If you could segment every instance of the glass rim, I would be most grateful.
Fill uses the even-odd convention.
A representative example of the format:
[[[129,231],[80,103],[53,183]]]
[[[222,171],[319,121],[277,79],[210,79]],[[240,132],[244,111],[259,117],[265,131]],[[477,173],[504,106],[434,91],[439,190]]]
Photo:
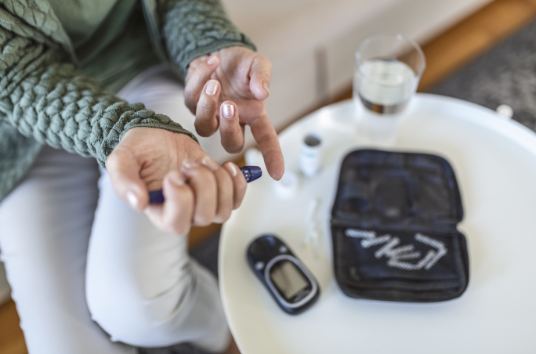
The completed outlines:
[[[355,52],[356,62],[359,55],[360,50],[367,44],[373,40],[382,37],[389,37],[395,39],[402,40],[408,43],[418,52],[422,62],[418,71],[416,75],[415,79],[420,80],[426,66],[426,59],[424,54],[420,46],[414,41],[400,34],[394,34],[384,33],[382,34],[376,34],[368,37],[363,40],[358,46]],[[369,76],[361,70],[361,66],[356,64],[359,73],[365,77]],[[399,86],[397,85],[391,85],[379,84],[385,86]]]

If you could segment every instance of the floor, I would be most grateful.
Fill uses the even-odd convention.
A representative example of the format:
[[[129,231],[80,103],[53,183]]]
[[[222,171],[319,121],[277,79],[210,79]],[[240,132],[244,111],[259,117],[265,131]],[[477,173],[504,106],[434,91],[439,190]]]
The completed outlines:
[[[420,82],[419,91],[426,91],[477,56],[493,46],[525,24],[536,18],[536,0],[496,0],[465,19],[427,43],[423,47],[427,62],[427,68]],[[18,325],[19,321],[14,303],[11,301],[0,307],[0,354],[23,354],[27,352],[22,331]],[[204,228],[195,228],[191,231],[190,240],[190,247],[194,247],[202,242],[219,230],[219,225],[215,224]],[[350,88],[331,100],[330,104],[351,97],[351,89]],[[236,348],[232,353],[239,353]]]

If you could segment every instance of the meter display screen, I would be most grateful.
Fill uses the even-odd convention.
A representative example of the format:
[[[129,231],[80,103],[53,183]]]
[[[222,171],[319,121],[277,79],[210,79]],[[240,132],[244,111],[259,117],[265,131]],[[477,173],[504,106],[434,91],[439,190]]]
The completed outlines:
[[[302,290],[306,288],[310,285],[306,277],[294,263],[288,260],[284,260],[275,264],[270,271],[270,277],[273,283],[287,301],[289,301]]]

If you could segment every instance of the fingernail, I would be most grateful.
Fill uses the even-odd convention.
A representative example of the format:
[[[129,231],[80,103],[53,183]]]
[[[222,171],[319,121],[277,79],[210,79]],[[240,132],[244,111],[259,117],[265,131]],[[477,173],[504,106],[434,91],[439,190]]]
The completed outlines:
[[[210,65],[212,65],[216,63],[218,59],[217,58],[216,56],[210,56],[208,60],[207,59],[207,64]]]
[[[230,104],[226,103],[224,104],[223,105],[223,115],[224,117],[229,119],[233,117],[234,115],[234,106]]]
[[[209,156],[205,156],[201,161],[203,165],[214,171],[218,170],[220,166],[213,160]]]
[[[175,184],[176,186],[180,186],[184,185],[184,182],[179,173],[175,171],[169,173],[168,177],[171,183]]]
[[[207,84],[206,91],[207,94],[212,96],[216,94],[218,87],[218,81],[216,80],[209,80]]]
[[[268,96],[270,94],[269,87],[268,83],[265,81],[264,80],[262,87],[263,85],[263,88],[268,92]]]
[[[193,166],[192,162],[188,161],[189,160],[185,160],[182,162],[182,166],[185,168],[189,168],[193,167]]]
[[[231,173],[234,178],[236,176],[238,171],[237,172],[237,168],[233,163],[229,163],[225,166],[227,166]]]
[[[136,210],[138,210],[139,201],[138,200],[137,196],[132,191],[128,191],[126,194],[126,198],[130,206]]]
[[[219,217],[220,216],[215,216],[213,220],[213,224],[214,223],[222,224],[224,222],[223,218]]]

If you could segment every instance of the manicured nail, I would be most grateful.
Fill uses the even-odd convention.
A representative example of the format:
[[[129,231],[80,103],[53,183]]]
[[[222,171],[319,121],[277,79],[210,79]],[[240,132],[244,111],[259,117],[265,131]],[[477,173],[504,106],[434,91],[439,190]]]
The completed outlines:
[[[218,60],[216,56],[210,56],[208,60],[207,59],[207,64],[210,65],[211,65],[215,64]]]
[[[218,216],[216,216],[215,218],[214,216],[213,223],[222,224],[224,222],[223,218],[222,218]]]
[[[185,160],[182,162],[182,166],[185,168],[191,168],[193,167],[193,163],[192,162],[188,160]]]
[[[226,168],[227,166],[232,176],[234,177],[236,176],[238,171],[237,172],[237,167],[232,163],[228,163],[227,165],[226,163]]]
[[[175,185],[177,186],[181,186],[184,185],[184,182],[179,173],[175,171],[173,171],[169,173],[168,177],[170,182]]]
[[[213,160],[213,159],[208,156],[206,156],[202,159],[201,163],[213,171],[215,171],[219,169],[220,165]]]
[[[126,198],[129,204],[133,209],[138,210],[138,207],[139,203],[138,199],[134,193],[135,192],[129,191],[126,194]]]
[[[223,115],[224,117],[229,119],[233,117],[234,115],[234,106],[230,104],[226,103],[224,103],[223,106]]]
[[[270,94],[269,87],[268,83],[265,81],[264,80],[262,85],[264,89],[268,92],[268,96]]]
[[[216,94],[218,87],[219,82],[216,80],[209,80],[207,84],[206,91],[207,94],[212,96]]]

